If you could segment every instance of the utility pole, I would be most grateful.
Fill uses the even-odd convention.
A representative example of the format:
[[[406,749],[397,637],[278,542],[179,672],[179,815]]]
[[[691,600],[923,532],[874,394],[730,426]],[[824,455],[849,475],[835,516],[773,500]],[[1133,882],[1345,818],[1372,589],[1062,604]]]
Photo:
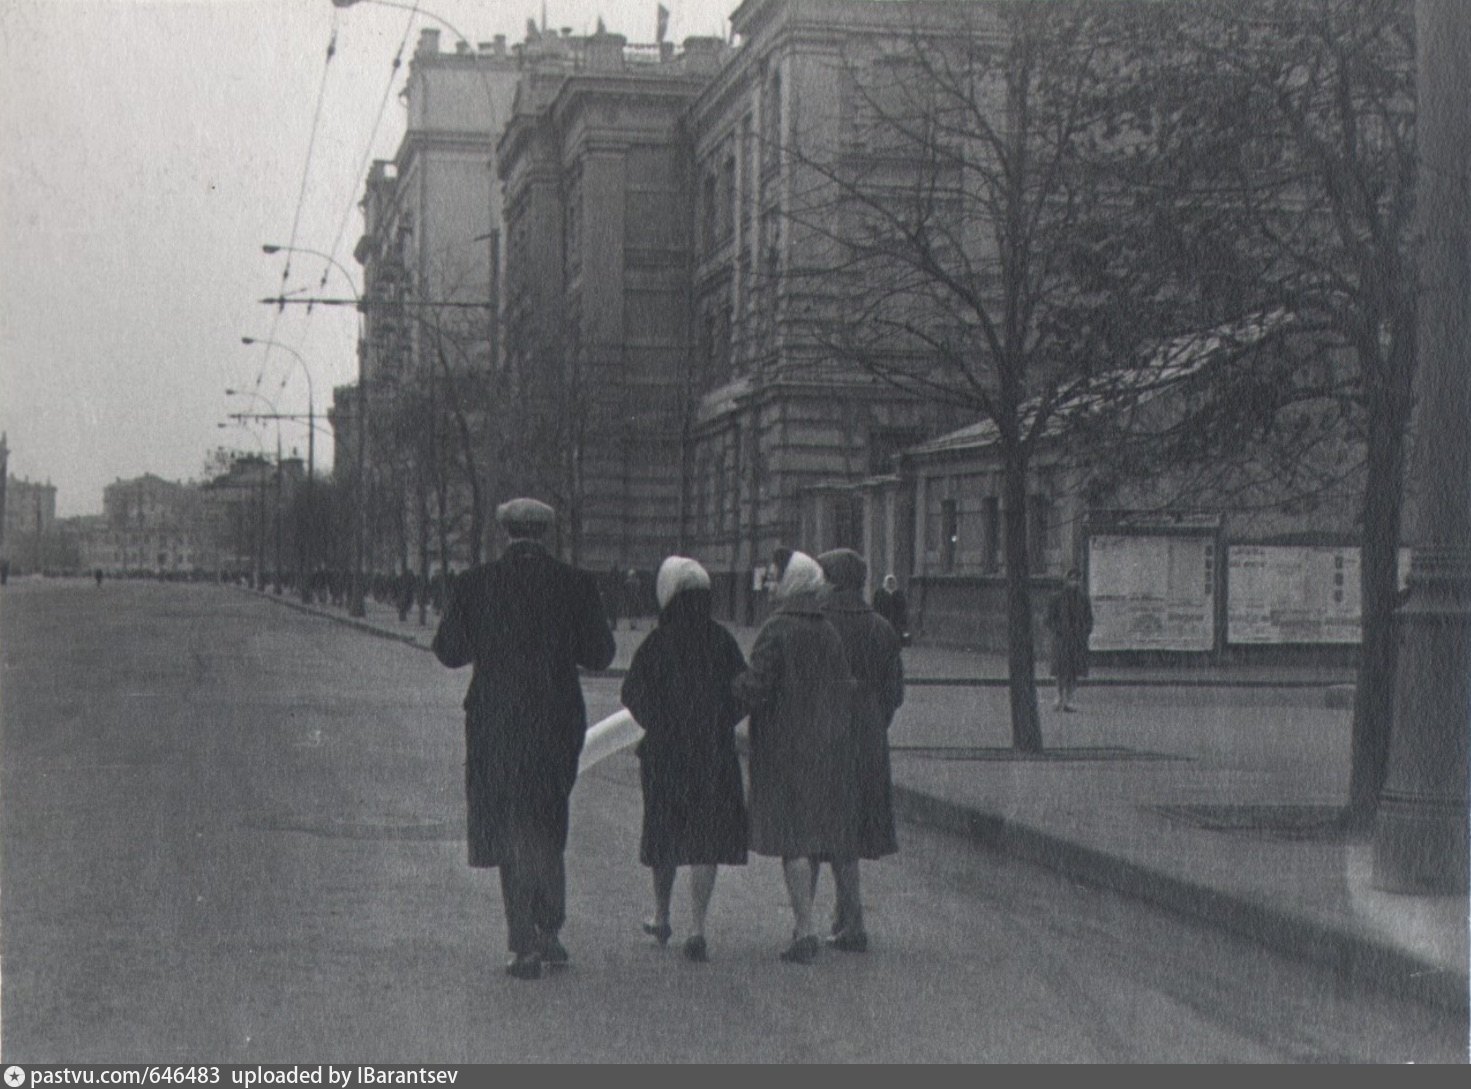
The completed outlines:
[[[8,483],[8,436],[4,433],[0,433],[0,555],[3,555],[4,535],[4,517],[6,509],[6,495]]]
[[[1466,425],[1471,416],[1471,205],[1471,84],[1465,77],[1466,58],[1471,55],[1471,24],[1463,0],[1416,0],[1418,199],[1420,231],[1417,421],[1409,525],[1413,548],[1408,598],[1399,611],[1400,652],[1387,775],[1380,797],[1374,843],[1373,884],[1391,892],[1465,894],[1468,878],[1468,736],[1471,732],[1471,440]]]
[[[367,467],[366,434],[368,423],[368,407],[366,361],[367,342],[360,337],[357,396],[355,492],[353,572],[349,600],[349,614],[357,619],[365,616],[364,556],[367,532]]]
[[[278,428],[277,439],[275,481],[275,554],[273,582],[274,593],[279,596],[282,592],[282,495],[283,475],[280,433]]]

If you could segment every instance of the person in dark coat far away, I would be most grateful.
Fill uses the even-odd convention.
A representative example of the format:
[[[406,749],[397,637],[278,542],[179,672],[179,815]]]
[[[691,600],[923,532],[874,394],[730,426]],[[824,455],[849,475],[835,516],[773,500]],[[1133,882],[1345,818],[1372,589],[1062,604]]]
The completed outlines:
[[[812,922],[812,857],[852,857],[853,807],[856,803],[851,712],[854,685],[840,637],[821,609],[827,587],[819,564],[805,553],[795,552],[788,559],[774,594],[776,609],[761,628],[751,652],[749,669],[734,681],[734,692],[750,709],[750,849],[759,854],[780,857],[795,924],[793,940],[780,959],[805,965],[815,959],[820,947]]]
[[[622,702],[646,733],[638,745],[644,806],[640,859],[654,871],[655,915],[643,928],[663,945],[671,934],[670,905],[677,866],[691,866],[692,927],[683,952],[693,962],[709,959],[703,930],[719,864],[744,864],[747,854],[747,816],[733,730],[746,712],[731,690],[731,681],[745,670],[746,662],[733,635],[711,618],[710,577],[694,559],[672,556],[663,561],[655,581],[659,611],[657,625],[635,653],[621,691]]]
[[[593,576],[554,559],[541,541],[554,517],[551,507],[530,498],[502,503],[495,514],[511,541],[498,559],[459,575],[432,645],[440,662],[453,668],[474,664],[466,702],[466,781],[469,865],[499,868],[512,959],[506,970],[520,980],[539,978],[543,963],[561,966],[569,959],[558,935],[565,918],[565,875],[563,857],[568,833],[569,803],[587,723],[577,667],[600,669],[609,666],[616,650]]]
[[[1053,668],[1058,690],[1056,709],[1069,712],[1075,710],[1073,703],[1078,678],[1088,675],[1088,641],[1093,625],[1093,616],[1088,596],[1082,585],[1080,572],[1074,567],[1067,572],[1063,586],[1048,604],[1047,625],[1052,633],[1053,647]]]
[[[637,569],[628,569],[624,583],[624,612],[628,615],[630,630],[638,630],[638,618],[641,614],[643,609],[643,585],[641,577]]]
[[[813,861],[814,883],[821,860],[830,861],[836,886],[836,903],[829,945],[846,952],[866,952],[868,944],[860,895],[859,859],[877,859],[897,852],[893,812],[888,730],[904,696],[899,637],[888,621],[876,614],[862,599],[868,568],[862,556],[847,548],[821,554],[817,559],[833,589],[823,606],[826,616],[841,637],[856,685],[852,714],[855,754],[853,773],[857,788],[857,803],[851,814],[855,823],[849,837],[851,853],[823,855]]]
[[[907,612],[907,598],[903,591],[899,589],[897,577],[891,573],[884,576],[881,588],[873,594],[872,610],[888,622],[900,638],[901,644],[907,646],[909,642],[909,634]]]

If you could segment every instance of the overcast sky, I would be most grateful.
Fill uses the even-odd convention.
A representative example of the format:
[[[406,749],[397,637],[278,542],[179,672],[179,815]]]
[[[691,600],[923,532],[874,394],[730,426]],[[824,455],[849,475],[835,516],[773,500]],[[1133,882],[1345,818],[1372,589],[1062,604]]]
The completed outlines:
[[[318,413],[330,405],[332,389],[355,375],[355,317],[350,309],[288,307],[283,316],[256,301],[279,290],[283,258],[262,255],[261,243],[295,240],[301,246],[330,252],[357,277],[351,251],[363,225],[357,205],[368,160],[391,157],[403,133],[402,85],[406,64],[386,96],[394,54],[412,23],[406,59],[419,30],[440,23],[367,0],[341,11],[328,0],[0,0],[0,426],[8,435],[11,475],[56,484],[59,516],[100,512],[103,486],[150,471],[169,479],[196,479],[215,446],[275,451],[274,425],[220,429],[230,412],[263,411],[268,400],[282,413],[306,413],[309,369]],[[545,0],[548,24],[589,33],[599,19],[634,42],[654,41],[657,0]],[[512,43],[523,40],[527,18],[541,19],[542,0],[435,0],[421,5],[478,42],[503,32]],[[669,38],[725,33],[738,0],[663,0],[671,12]],[[328,268],[320,259],[293,258],[288,291],[315,285]],[[271,337],[299,351],[306,369],[287,352],[243,346],[240,336]],[[282,447],[306,454],[305,423],[282,425]],[[331,441],[318,435],[318,464],[331,465]],[[259,398],[225,395],[226,388],[258,390]],[[340,292],[341,280],[332,270],[327,287]]]

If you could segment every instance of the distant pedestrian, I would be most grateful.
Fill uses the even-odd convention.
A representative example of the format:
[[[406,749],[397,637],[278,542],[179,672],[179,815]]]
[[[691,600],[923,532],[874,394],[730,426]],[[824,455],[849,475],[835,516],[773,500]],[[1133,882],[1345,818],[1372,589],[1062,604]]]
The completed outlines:
[[[406,622],[415,600],[416,579],[406,566],[398,575],[395,580],[395,604],[400,622]]]
[[[104,571],[100,568],[95,568],[94,575],[96,585],[100,587],[102,585],[104,577]]]
[[[606,616],[613,631],[617,631],[621,609],[623,574],[615,563],[601,580],[599,588],[602,596]]]
[[[899,637],[903,646],[908,646],[910,641],[907,611],[907,598],[903,590],[899,588],[897,577],[891,573],[885,575],[880,588],[873,594],[872,610],[887,621]]]
[[[1087,593],[1083,587],[1079,570],[1073,567],[1066,574],[1063,586],[1048,604],[1047,625],[1052,634],[1052,659],[1057,688],[1056,710],[1070,712],[1076,709],[1073,702],[1078,679],[1088,675],[1088,641],[1093,625],[1093,615]]]
[[[644,603],[642,578],[637,569],[629,569],[626,574],[624,584],[625,611],[629,619],[630,630],[638,630],[638,618],[642,612]]]
[[[569,820],[569,801],[588,724],[577,668],[602,669],[611,663],[615,649],[593,575],[556,560],[542,542],[555,515],[550,506],[532,499],[516,499],[498,506],[496,514],[510,541],[498,560],[474,567],[455,579],[447,608],[432,644],[437,658],[451,669],[473,663],[474,670],[465,703],[468,860],[471,867],[498,867],[512,957],[506,971],[517,979],[539,979],[543,964],[566,965],[569,956],[558,935],[565,919],[565,852]]]
[[[694,559],[672,556],[663,562],[656,577],[657,625],[635,653],[621,691],[622,702],[646,733],[637,748],[644,808],[639,860],[652,869],[656,910],[643,928],[663,946],[671,936],[670,909],[677,866],[689,866],[692,901],[691,930],[683,951],[688,960],[706,961],[705,922],[719,864],[744,864],[747,856],[747,816],[733,730],[746,713],[732,691],[732,681],[745,670],[746,662],[733,635],[711,618],[710,577]]]
[[[852,709],[856,803],[850,811],[853,824],[847,837],[849,852],[824,854],[813,860],[814,884],[821,861],[829,861],[834,875],[836,898],[829,945],[846,952],[866,952],[868,945],[860,890],[859,859],[878,859],[896,852],[888,730],[905,695],[899,637],[891,625],[864,602],[862,595],[868,568],[862,556],[848,548],[821,554],[818,559],[832,590],[824,605],[825,615],[838,632],[845,649],[847,663],[856,685]]]
[[[781,955],[783,961],[806,964],[814,960],[820,947],[812,921],[812,860],[813,856],[852,857],[852,808],[855,802],[851,716],[854,683],[847,666],[842,640],[821,609],[827,588],[820,565],[805,553],[793,552],[774,592],[776,611],[759,630],[747,671],[735,680],[734,691],[750,709],[750,849],[758,854],[780,857],[795,924],[793,941]]]

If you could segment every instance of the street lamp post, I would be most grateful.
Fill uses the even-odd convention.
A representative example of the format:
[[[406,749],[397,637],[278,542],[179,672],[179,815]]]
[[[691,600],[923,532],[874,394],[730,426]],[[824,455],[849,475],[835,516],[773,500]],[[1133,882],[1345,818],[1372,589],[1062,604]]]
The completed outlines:
[[[414,14],[432,19],[446,27],[466,46],[470,45],[468,38],[452,24],[441,16],[424,9],[417,4],[412,5],[391,0],[332,0],[333,6],[344,9],[362,3],[408,11]]]
[[[356,466],[354,486],[354,557],[348,604],[349,615],[359,618],[365,616],[364,557],[367,531],[366,510],[366,434],[368,423],[367,378],[360,349],[357,387],[356,454]],[[268,255],[279,253],[304,253],[322,258],[341,273],[353,295],[359,315],[359,344],[362,340],[361,316],[363,311],[363,300],[346,268],[328,253],[303,246],[262,244],[262,251]]]
[[[312,546],[314,526],[317,521],[314,489],[315,471],[314,449],[316,432],[314,402],[314,387],[310,369],[299,352],[290,346],[272,339],[241,336],[241,342],[246,345],[257,345],[280,348],[294,357],[306,379],[308,390],[308,449],[306,491],[306,517],[307,527],[298,546],[301,554],[302,584],[299,589],[303,601],[309,600],[310,592],[308,585],[314,565],[314,550]]]

